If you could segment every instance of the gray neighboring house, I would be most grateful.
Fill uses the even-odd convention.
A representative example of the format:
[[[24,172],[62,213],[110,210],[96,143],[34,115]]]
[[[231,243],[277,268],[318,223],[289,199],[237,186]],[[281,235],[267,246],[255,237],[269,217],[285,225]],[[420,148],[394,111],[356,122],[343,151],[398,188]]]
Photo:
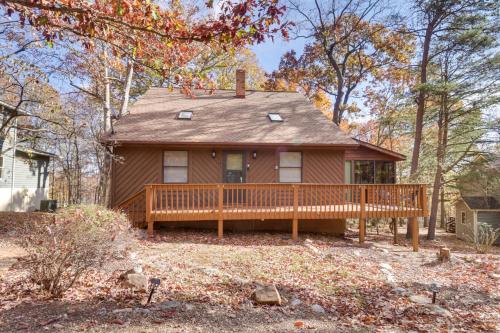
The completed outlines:
[[[32,211],[40,209],[40,201],[48,199],[49,185],[49,167],[53,154],[38,150],[27,148],[18,142],[16,126],[14,124],[6,133],[5,137],[0,139],[0,211]],[[3,123],[4,117],[10,112],[15,111],[15,108],[6,103],[0,101],[0,119]]]
[[[482,157],[477,158],[471,170],[463,178],[459,180],[460,196],[455,205],[456,236],[460,239],[471,241],[477,236],[479,225],[484,224],[489,226],[494,230],[500,230],[500,156],[493,153],[489,160]],[[500,236],[495,243],[500,245]]]
[[[471,231],[473,232],[473,238],[478,232],[478,226],[481,224],[485,224],[489,226],[494,230],[500,230],[500,204],[496,198],[491,196],[486,197],[482,196],[462,196],[456,204],[456,233],[458,238],[470,241],[471,239],[466,235],[470,235]],[[500,237],[497,239],[495,244],[500,245]]]

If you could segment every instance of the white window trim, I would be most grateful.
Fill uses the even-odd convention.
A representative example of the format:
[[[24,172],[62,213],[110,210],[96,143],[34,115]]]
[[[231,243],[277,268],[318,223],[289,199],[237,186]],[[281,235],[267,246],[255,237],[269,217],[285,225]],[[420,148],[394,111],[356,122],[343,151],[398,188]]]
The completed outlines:
[[[297,183],[302,183],[303,179],[303,156],[301,151],[286,151],[284,152],[279,152],[278,157],[278,183],[292,183],[290,184]],[[284,153],[299,153],[300,155],[300,167],[282,167],[281,164],[281,154]],[[283,169],[299,169],[300,171],[300,180],[296,182],[282,182],[281,179],[281,170]]]
[[[188,151],[184,151],[166,150],[168,151],[163,151],[162,157],[163,173],[163,183],[168,184],[184,184],[189,182],[189,153]],[[167,153],[168,152],[185,152],[186,154],[186,165],[169,165],[171,166],[166,165],[165,160],[165,153]],[[181,168],[185,169],[186,173],[186,178],[185,176],[186,181],[178,181],[172,182],[174,181],[167,181],[166,176],[166,169],[169,168]]]

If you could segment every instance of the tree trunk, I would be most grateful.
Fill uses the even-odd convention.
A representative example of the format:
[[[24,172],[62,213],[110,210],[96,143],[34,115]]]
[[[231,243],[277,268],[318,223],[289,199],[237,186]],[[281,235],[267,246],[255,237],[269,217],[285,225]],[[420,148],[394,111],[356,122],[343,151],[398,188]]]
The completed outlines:
[[[419,158],[422,138],[423,126],[423,122],[425,110],[426,92],[420,86],[417,102],[417,109],[415,125],[415,134],[410,173],[410,179],[415,179],[419,165]],[[427,82],[427,68],[429,60],[430,45],[433,32],[433,25],[429,24],[426,29],[426,32],[424,40],[421,64],[420,82],[421,86]],[[411,227],[408,223],[407,228],[406,238],[411,240]]]
[[[441,180],[442,168],[439,162],[436,172],[433,187],[431,202],[431,212],[429,222],[428,232],[427,239],[431,240],[435,239],[435,232],[437,215],[439,202],[439,194],[441,186]]]
[[[444,179],[441,179],[443,185],[442,185],[440,193],[441,198],[440,199],[441,203],[440,204],[440,228],[445,229],[446,227],[446,222],[445,203],[445,194]]]
[[[426,93],[422,86],[427,83],[427,68],[429,60],[430,45],[432,36],[434,30],[433,25],[429,24],[426,30],[426,34],[424,40],[422,57],[421,64],[420,82],[419,93],[417,101],[417,109],[415,127],[415,136],[413,149],[412,156],[411,168],[410,173],[410,177],[413,177],[417,172],[419,164],[419,157],[422,138],[423,126],[423,120],[425,111]]]
[[[127,61],[127,75],[126,80],[123,97],[121,107],[117,118],[121,118],[123,114],[127,111],[130,94],[130,90],[131,88],[134,70],[134,62],[133,58],[129,57]]]

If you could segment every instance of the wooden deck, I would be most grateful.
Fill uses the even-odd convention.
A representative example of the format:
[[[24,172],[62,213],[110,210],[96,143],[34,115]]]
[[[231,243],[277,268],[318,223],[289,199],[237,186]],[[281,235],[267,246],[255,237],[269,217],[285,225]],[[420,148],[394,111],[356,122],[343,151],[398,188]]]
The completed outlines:
[[[223,238],[223,220],[291,220],[293,240],[298,238],[298,220],[357,218],[360,223],[360,242],[364,242],[365,222],[367,218],[409,218],[413,225],[413,234],[418,235],[418,225],[415,218],[428,216],[426,186],[422,184],[341,185],[333,184],[150,184],[117,207],[126,212],[135,225],[147,225],[149,234],[153,233],[155,221],[201,221],[214,220],[218,221],[218,237]],[[414,243],[414,250],[418,250],[418,243]]]

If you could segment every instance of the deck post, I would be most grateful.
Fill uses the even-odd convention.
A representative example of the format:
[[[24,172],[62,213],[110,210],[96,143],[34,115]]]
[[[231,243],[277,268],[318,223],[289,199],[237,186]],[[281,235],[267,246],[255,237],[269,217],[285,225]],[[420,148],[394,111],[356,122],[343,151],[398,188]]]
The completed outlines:
[[[219,240],[223,238],[223,185],[219,184],[218,185],[218,233],[218,238]]]
[[[411,222],[412,232],[412,238],[413,252],[418,252],[419,248],[419,225],[417,217],[412,217],[408,220]]]
[[[365,218],[365,200],[366,202],[365,195],[365,186],[360,186],[360,197],[359,195],[360,201],[360,211],[358,227],[359,227],[359,243],[362,244],[365,242],[366,221]]]
[[[293,211],[292,232],[292,239],[294,240],[298,240],[298,189],[297,185],[292,185],[293,191]]]
[[[147,185],[145,186],[146,196],[146,215],[147,229],[148,237],[153,237],[154,235],[154,220],[152,214],[152,202],[153,204],[152,197],[152,187],[151,185]]]
[[[392,218],[392,220],[394,235],[393,244],[396,245],[398,244],[398,222],[396,218]]]
[[[420,190],[422,207],[422,212],[424,217],[427,217],[428,215],[428,201],[427,192],[427,188],[425,184],[423,184],[422,186],[421,184]]]

